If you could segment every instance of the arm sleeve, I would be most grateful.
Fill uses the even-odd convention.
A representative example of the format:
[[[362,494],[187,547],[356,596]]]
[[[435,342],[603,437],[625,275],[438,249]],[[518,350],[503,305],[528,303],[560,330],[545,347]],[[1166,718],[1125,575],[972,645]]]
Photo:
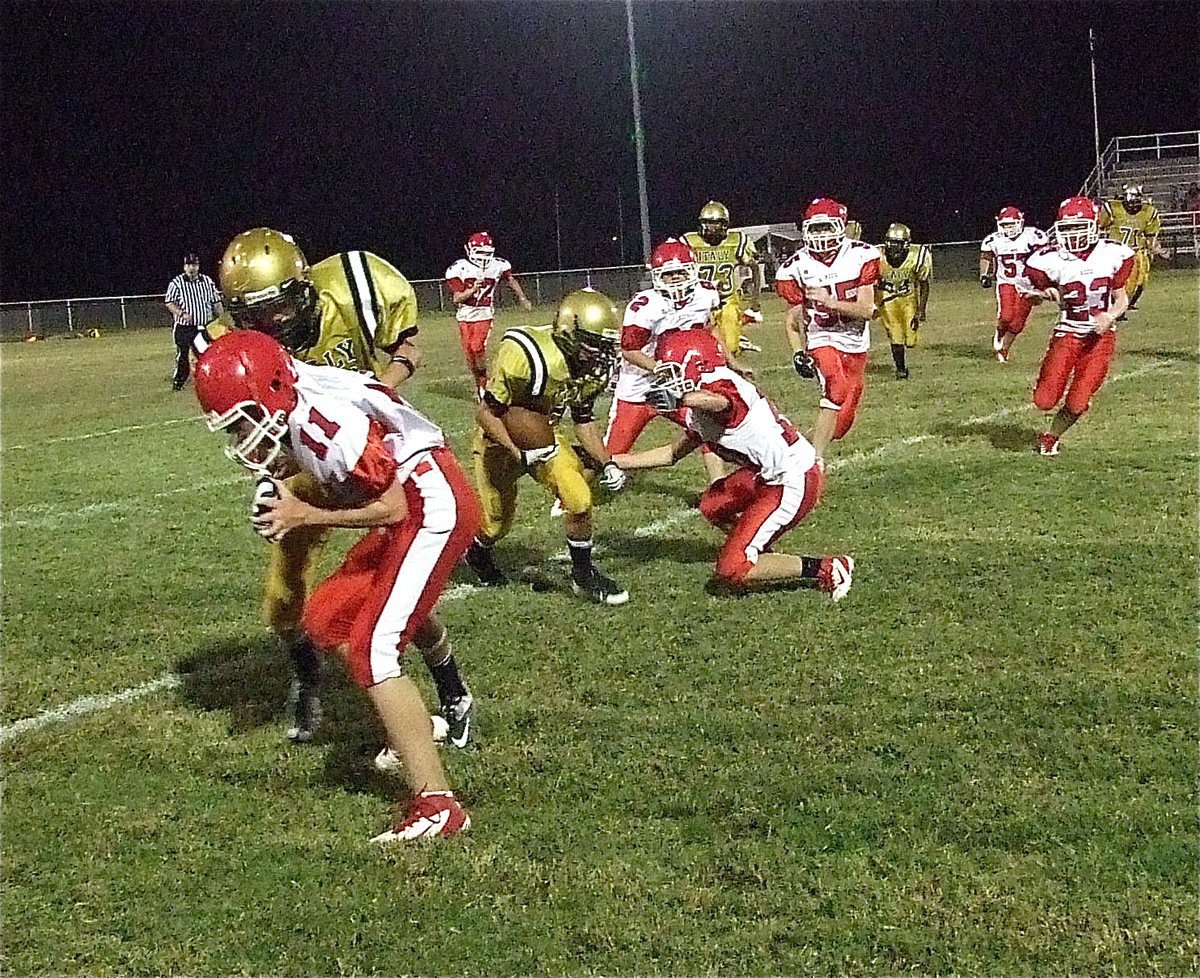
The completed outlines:
[[[348,481],[352,483],[366,496],[373,499],[378,498],[394,482],[398,466],[396,459],[384,440],[382,427],[375,421],[371,419],[364,449],[349,474]]]
[[[406,278],[388,262],[371,254],[366,254],[365,258],[380,302],[380,321],[375,338],[375,346],[390,353],[406,340],[417,334],[416,322],[418,307],[415,291]]]
[[[1031,259],[1026,266],[1026,274],[1034,288],[1041,290],[1051,288],[1054,284],[1043,270],[1033,264]]]
[[[500,345],[488,372],[487,393],[495,403],[507,407],[528,396],[531,381],[528,361],[524,352],[514,340],[505,339]]]
[[[1129,255],[1122,263],[1113,278],[1113,286],[1117,289],[1124,289],[1134,268],[1135,259],[1133,255]]]
[[[777,295],[790,305],[802,305],[805,300],[805,291],[795,280],[784,278],[776,278],[775,287]]]
[[[621,340],[621,349],[631,351],[642,350],[652,337],[651,330],[635,323],[627,323],[622,327]]]
[[[880,277],[880,259],[877,256],[864,263],[860,272],[858,283],[859,286],[872,285],[879,281]]]
[[[179,304],[181,299],[180,286],[179,288],[178,279],[173,279],[169,284],[166,292],[164,301]]]

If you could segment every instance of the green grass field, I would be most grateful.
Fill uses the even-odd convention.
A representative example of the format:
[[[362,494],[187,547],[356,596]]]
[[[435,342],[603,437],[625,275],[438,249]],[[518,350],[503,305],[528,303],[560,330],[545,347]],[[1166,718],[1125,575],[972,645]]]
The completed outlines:
[[[1027,396],[1048,336],[1049,312],[1039,309],[1006,368],[991,359],[991,295],[965,283],[938,283],[910,382],[896,381],[880,334],[858,423],[836,456],[821,507],[780,549],[855,554],[856,587],[841,605],[805,590],[729,599],[704,590],[720,538],[689,508],[704,480],[698,459],[642,476],[596,511],[603,566],[631,589],[627,607],[600,610],[559,591],[457,589],[443,607],[465,674],[481,704],[479,747],[446,758],[475,823],[463,840],[381,852],[369,846],[399,788],[369,766],[380,736],[364,697],[334,671],[320,744],[293,748],[283,737],[287,673],[257,621],[262,546],[246,521],[250,485],[199,422],[192,393],[170,394],[167,331],[3,347],[3,969],[10,974],[114,975],[551,974],[747,974],[1178,975],[1200,971],[1197,925],[1197,276],[1163,272],[1121,333],[1113,376],[1053,460],[1033,452],[1040,421]],[[453,326],[442,317],[423,331],[429,359],[410,396],[450,432],[461,459],[468,459],[472,404]],[[539,562],[564,579],[562,529],[535,485],[523,490],[518,528],[498,553],[510,567]],[[817,390],[790,372],[777,306],[770,304],[755,362],[763,385],[802,428],[811,424]],[[159,691],[31,727],[19,720],[162,679]],[[659,422],[646,445],[674,431]]]

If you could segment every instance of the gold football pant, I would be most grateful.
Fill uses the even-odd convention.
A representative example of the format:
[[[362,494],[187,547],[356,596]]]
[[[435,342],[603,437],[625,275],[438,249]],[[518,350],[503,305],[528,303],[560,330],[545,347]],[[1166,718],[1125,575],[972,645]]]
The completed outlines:
[[[286,640],[299,634],[306,596],[312,585],[315,568],[329,535],[329,528],[301,527],[288,532],[281,541],[270,546],[264,586],[263,611],[264,619],[272,631]],[[284,484],[301,500],[317,506],[327,507],[331,504],[319,483],[307,473],[301,473],[286,480]]]
[[[1132,298],[1139,288],[1144,289],[1149,283],[1151,276],[1151,260],[1149,252],[1144,249],[1135,251],[1133,268],[1126,284],[1127,294]]]
[[[913,321],[917,315],[917,303],[892,300],[881,307],[879,319],[889,338],[889,343],[893,345],[901,345],[911,348],[917,345],[918,331],[911,328]]]
[[[725,348],[732,356],[737,357],[741,349],[743,308],[740,294],[734,293],[719,309],[717,315],[717,337]]]
[[[583,463],[560,431],[555,431],[558,452],[552,459],[529,470],[505,449],[485,439],[478,431],[473,448],[476,484],[482,507],[481,539],[493,544],[507,535],[511,528],[515,514],[518,481],[527,472],[559,500],[567,513],[579,516],[592,510],[592,498]]]

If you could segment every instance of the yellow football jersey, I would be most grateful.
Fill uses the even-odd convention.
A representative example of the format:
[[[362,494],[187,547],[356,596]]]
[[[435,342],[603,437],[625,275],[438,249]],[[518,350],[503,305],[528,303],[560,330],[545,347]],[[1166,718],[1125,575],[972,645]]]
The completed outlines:
[[[569,408],[576,422],[588,420],[595,400],[607,385],[607,379],[590,375],[580,378],[572,376],[567,360],[552,335],[552,325],[513,328],[506,331],[489,368],[487,393],[499,404],[526,408],[547,415],[552,423],[557,423]]]
[[[386,369],[391,359],[389,351],[416,333],[417,303],[415,292],[405,277],[387,261],[368,252],[352,251],[333,255],[311,267],[310,277],[317,293],[318,338],[309,348],[290,351],[305,363],[378,373]],[[204,329],[208,343],[229,330],[223,323],[212,323]]]
[[[1098,222],[1099,229],[1107,231],[1108,237],[1138,251],[1146,251],[1150,245],[1148,239],[1157,237],[1161,229],[1161,219],[1158,209],[1153,204],[1145,203],[1136,214],[1129,213],[1120,199],[1106,200],[1101,209]]]
[[[884,252],[884,244],[877,245],[881,253],[880,266],[881,284],[879,305],[881,310],[889,303],[915,294],[917,282],[930,280],[933,265],[931,251],[926,245],[910,245],[906,257],[900,265],[893,267],[888,261]]]
[[[741,290],[742,280],[737,274],[738,267],[748,268],[756,275],[757,254],[753,241],[741,231],[729,231],[723,241],[715,246],[708,243],[699,232],[690,232],[683,238],[695,254],[699,267],[699,279],[714,283],[723,301]]]

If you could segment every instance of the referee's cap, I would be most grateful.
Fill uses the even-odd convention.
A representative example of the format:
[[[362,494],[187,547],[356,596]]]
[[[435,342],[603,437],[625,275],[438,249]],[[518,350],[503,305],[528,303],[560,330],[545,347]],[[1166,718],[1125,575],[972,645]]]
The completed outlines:
[[[191,252],[187,252],[183,258],[183,264],[199,264],[200,260],[198,254]]]

